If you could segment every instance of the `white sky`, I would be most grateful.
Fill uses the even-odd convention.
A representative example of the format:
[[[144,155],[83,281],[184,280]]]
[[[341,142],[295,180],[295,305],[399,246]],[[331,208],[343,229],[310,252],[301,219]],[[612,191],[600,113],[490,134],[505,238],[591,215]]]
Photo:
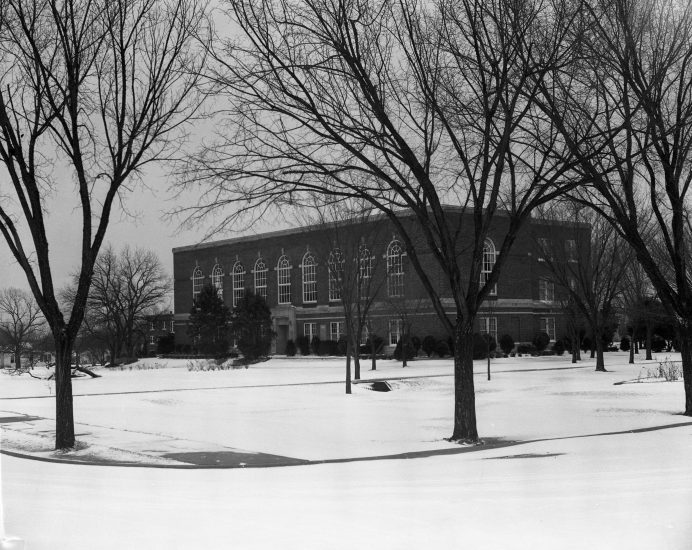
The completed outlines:
[[[152,250],[157,254],[169,275],[173,275],[172,248],[197,243],[203,239],[208,229],[206,225],[193,229],[180,229],[179,224],[164,219],[166,212],[193,200],[190,195],[181,195],[169,190],[169,179],[163,167],[150,169],[145,178],[146,188],[140,184],[129,194],[125,205],[130,215],[125,214],[123,209],[116,203],[106,235],[105,244],[111,243],[117,250],[126,244]],[[81,241],[81,210],[75,207],[78,201],[72,184],[65,184],[65,190],[49,202],[48,234],[54,280],[57,290],[67,284],[71,273],[75,272],[80,263]],[[25,275],[13,257],[5,240],[0,237],[0,288],[13,287],[28,288]],[[219,235],[218,239],[249,232],[246,227],[237,227],[232,234]],[[271,230],[272,226],[268,224],[264,227],[255,227],[255,231]]]

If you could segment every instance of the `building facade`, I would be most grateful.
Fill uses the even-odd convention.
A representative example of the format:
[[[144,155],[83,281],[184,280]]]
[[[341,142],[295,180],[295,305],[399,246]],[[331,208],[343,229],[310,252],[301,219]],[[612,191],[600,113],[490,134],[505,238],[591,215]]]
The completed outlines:
[[[382,216],[371,219],[305,227],[174,248],[174,327],[177,347],[190,345],[186,325],[195,297],[206,283],[213,285],[228,306],[232,309],[248,288],[265,297],[271,309],[275,336],[272,352],[283,355],[287,342],[302,335],[336,341],[344,332],[343,292],[366,294],[373,299],[367,320],[368,330],[382,337],[391,351],[400,337],[404,323],[410,327],[410,334],[423,338],[428,335],[446,339],[443,327],[393,225]],[[549,241],[552,249],[573,250],[575,237],[589,239],[589,227],[565,223],[530,220],[515,241],[497,284],[484,304],[476,321],[476,330],[495,336],[510,334],[515,342],[530,342],[538,331],[547,332],[553,341],[565,335],[564,294],[556,285],[541,254]],[[421,238],[416,241],[414,234],[414,244],[422,266],[453,318],[455,311],[445,277]],[[485,242],[481,278],[492,270],[506,227],[507,217],[497,216]],[[462,268],[468,244],[464,242],[464,214],[451,208],[448,213],[459,221],[458,256]],[[354,272],[352,290],[347,289],[348,272]]]

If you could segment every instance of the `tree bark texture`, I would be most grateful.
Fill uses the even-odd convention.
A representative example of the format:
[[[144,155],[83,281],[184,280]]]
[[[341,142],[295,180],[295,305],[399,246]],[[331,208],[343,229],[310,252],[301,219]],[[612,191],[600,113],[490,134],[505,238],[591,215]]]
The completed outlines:
[[[56,353],[55,379],[56,393],[56,426],[55,449],[65,449],[74,447],[75,441],[72,386],[71,379],[71,366],[72,344],[62,333],[54,337]]]
[[[455,328],[454,373],[455,395],[454,430],[450,439],[454,441],[461,441],[478,442],[478,437],[475,404],[475,395],[473,373],[473,337],[472,322],[458,322]]]
[[[692,326],[686,324],[678,328],[680,344],[683,375],[683,381],[685,393],[685,410],[684,415],[688,416],[692,416]]]

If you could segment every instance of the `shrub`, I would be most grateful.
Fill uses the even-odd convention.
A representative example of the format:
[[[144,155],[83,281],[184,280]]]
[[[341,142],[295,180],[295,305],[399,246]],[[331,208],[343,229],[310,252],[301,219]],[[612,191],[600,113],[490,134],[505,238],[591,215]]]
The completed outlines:
[[[620,344],[620,350],[623,351],[629,351],[631,346],[630,337],[626,336],[621,339]]]
[[[534,345],[530,343],[528,344],[519,344],[517,347],[517,353],[519,356],[524,355],[532,355],[536,353],[537,351]]]
[[[586,352],[590,351],[592,346],[591,338],[587,336],[586,336],[582,339],[581,344],[581,349]]]
[[[173,353],[175,349],[175,333],[169,333],[168,335],[162,336],[158,339],[157,346],[157,353],[161,355]]]
[[[660,336],[656,334],[652,337],[651,348],[652,352],[658,353],[663,351],[666,347],[666,341]]]
[[[374,345],[375,351],[374,351],[376,355],[382,352],[384,346],[384,342],[383,338],[376,334],[371,334],[364,345],[360,346],[360,355],[371,355],[373,352],[373,343]]]
[[[534,347],[535,347],[536,351],[540,353],[546,349],[550,342],[550,338],[548,334],[544,332],[538,332],[534,337],[532,342]]]
[[[407,360],[412,360],[415,356],[415,349],[409,338],[409,340],[406,343],[404,350],[405,350]],[[399,361],[403,361],[402,342],[404,340],[400,339],[395,348],[394,353],[394,358]]]
[[[499,342],[500,348],[505,354],[509,354],[513,350],[515,343],[511,335],[505,334],[500,337]]]
[[[288,340],[286,344],[286,348],[285,353],[287,356],[292,357],[296,355],[297,351],[296,345],[293,340]]]
[[[305,356],[310,355],[310,342],[308,336],[303,335],[296,338],[296,345],[301,355]]]
[[[420,338],[414,335],[409,337],[409,341],[410,341],[415,351],[415,355],[417,356],[421,348],[422,343]]]
[[[429,357],[435,352],[437,352],[438,343],[434,336],[428,335],[423,338],[422,344],[422,348],[425,353]],[[449,352],[448,346],[446,351]]]
[[[489,353],[493,352],[496,348],[496,343],[494,338],[488,334],[484,334],[474,333],[473,338],[473,359],[483,359],[488,357]]]
[[[552,350],[556,355],[561,356],[563,355],[566,349],[565,342],[562,340],[556,340],[552,347]]]
[[[438,356],[442,358],[448,355],[450,355],[450,350],[448,345],[446,341],[442,340],[436,342],[435,352]]]
[[[347,340],[345,335],[341,335],[337,343],[337,355],[344,356],[346,355],[347,347]]]
[[[318,355],[323,356],[333,356],[338,355],[338,342],[334,340],[324,340],[326,341],[321,341],[319,347],[318,351]]]
[[[321,343],[320,337],[316,335],[312,337],[310,344],[310,346],[311,352],[315,355],[319,355],[320,341]]]

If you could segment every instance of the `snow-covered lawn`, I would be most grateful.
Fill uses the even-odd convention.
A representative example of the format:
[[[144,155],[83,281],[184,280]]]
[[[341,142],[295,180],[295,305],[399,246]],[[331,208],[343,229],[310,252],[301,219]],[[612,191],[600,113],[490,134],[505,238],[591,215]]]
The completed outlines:
[[[452,361],[418,360],[405,370],[395,361],[381,361],[375,373],[363,364],[364,378],[390,378],[391,392],[377,392],[356,384],[353,395],[344,395],[342,360],[275,359],[246,369],[191,373],[183,360],[145,370],[108,371],[100,378],[74,380],[76,430],[82,447],[72,458],[179,465],[187,461],[175,452],[262,453],[304,461],[334,460],[338,462],[273,468],[191,470],[50,463],[0,456],[6,532],[27,539],[27,549],[194,548],[517,548],[688,549],[692,545],[692,419],[679,415],[684,399],[682,382],[618,384],[642,377],[659,362],[628,364],[626,354],[607,354],[607,373],[596,373],[588,359],[574,368],[567,357],[493,359],[491,381],[485,378],[485,362],[477,362],[476,391],[479,432],[487,444],[468,451],[443,439],[451,434],[453,394]],[[46,457],[52,455],[53,388],[46,381],[0,375],[0,417],[31,416],[33,420],[2,424],[3,448]],[[417,458],[367,460],[408,453]]]

